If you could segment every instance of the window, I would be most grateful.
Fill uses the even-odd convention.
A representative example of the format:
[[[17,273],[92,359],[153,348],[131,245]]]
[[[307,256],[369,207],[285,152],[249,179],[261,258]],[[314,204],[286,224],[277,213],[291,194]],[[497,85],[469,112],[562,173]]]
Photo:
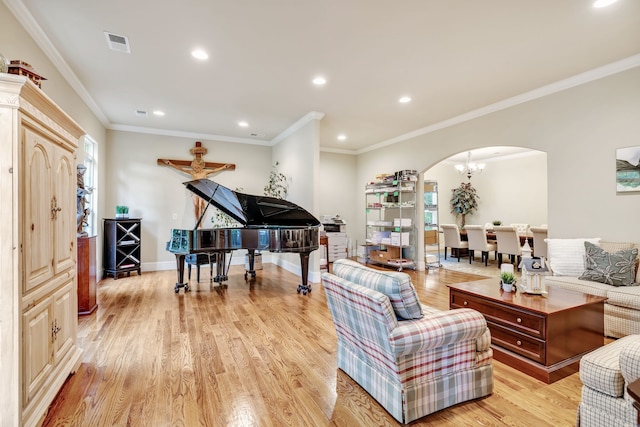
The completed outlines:
[[[86,171],[84,175],[84,184],[86,189],[90,190],[86,196],[87,206],[90,212],[87,218],[88,225],[86,229],[89,236],[95,236],[97,233],[97,216],[98,208],[97,203],[98,199],[97,194],[97,142],[87,135],[84,138],[84,156],[83,163],[86,168]]]

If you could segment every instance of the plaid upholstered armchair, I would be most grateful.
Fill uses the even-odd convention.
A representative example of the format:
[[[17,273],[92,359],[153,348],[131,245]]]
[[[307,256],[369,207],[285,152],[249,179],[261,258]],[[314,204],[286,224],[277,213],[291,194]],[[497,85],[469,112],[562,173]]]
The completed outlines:
[[[577,426],[584,427],[619,426],[624,427],[637,427],[640,423],[640,415],[633,405],[633,401],[627,391],[627,385],[640,377],[640,335],[628,335],[593,351],[582,357],[580,364],[580,378],[583,384],[582,391],[582,399],[579,405],[577,415]]]
[[[337,365],[361,386],[399,422],[407,423],[429,414],[459,403],[491,394],[493,390],[492,351],[490,347],[490,334],[483,316],[474,310],[464,309],[441,311],[420,304],[409,276],[404,273],[375,270],[344,258],[333,263],[333,273],[323,273],[322,282],[338,336]]]

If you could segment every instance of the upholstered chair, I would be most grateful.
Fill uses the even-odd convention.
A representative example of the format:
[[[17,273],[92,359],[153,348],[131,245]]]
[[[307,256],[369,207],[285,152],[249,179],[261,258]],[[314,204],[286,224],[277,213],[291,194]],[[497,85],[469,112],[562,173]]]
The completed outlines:
[[[629,335],[597,349],[583,356],[580,361],[579,374],[583,384],[582,391],[582,399],[578,407],[576,426],[581,427],[623,426],[636,427],[640,419],[638,411],[634,408],[632,399],[627,392],[627,386],[640,377],[640,335]]]
[[[533,255],[537,257],[547,257],[547,244],[545,240],[548,234],[548,229],[541,227],[532,227],[530,228],[533,238]]]
[[[529,224],[521,223],[512,223],[514,224],[510,224],[510,226],[515,228],[518,235],[521,236],[530,236],[530,226]]]
[[[452,257],[456,256],[459,263],[461,254],[461,249],[468,249],[469,245],[467,241],[462,241],[461,238],[459,229],[457,224],[442,224],[439,226],[443,229],[444,243],[444,255],[445,261],[447,258],[447,248],[451,248],[451,253]]]
[[[497,226],[493,228],[496,235],[498,258],[498,266],[502,264],[503,255],[508,255],[512,264],[515,262],[517,267],[519,265],[522,253],[519,236],[514,226]]]
[[[465,229],[467,233],[469,250],[469,263],[471,263],[474,258],[475,252],[476,250],[481,251],[481,259],[485,264],[486,267],[488,263],[489,252],[497,250],[497,245],[494,243],[488,243],[485,228],[481,225],[466,225]]]
[[[332,273],[322,273],[322,284],[337,334],[337,366],[365,390],[400,423],[407,423],[440,410],[491,394],[493,390],[493,375],[491,335],[483,315],[476,310],[465,308],[450,310],[440,310],[420,303],[417,293],[407,273],[373,269],[348,259],[334,261]]]

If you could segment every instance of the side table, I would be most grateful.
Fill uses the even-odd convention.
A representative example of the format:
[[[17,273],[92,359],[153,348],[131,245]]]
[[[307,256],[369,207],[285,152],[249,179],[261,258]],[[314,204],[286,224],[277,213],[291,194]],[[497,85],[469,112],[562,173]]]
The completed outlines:
[[[93,313],[98,307],[96,300],[96,237],[77,237],[77,293],[78,315],[87,315]]]
[[[636,409],[636,410],[640,411],[640,378],[632,382],[627,386],[627,390],[629,394],[634,400],[633,405]]]

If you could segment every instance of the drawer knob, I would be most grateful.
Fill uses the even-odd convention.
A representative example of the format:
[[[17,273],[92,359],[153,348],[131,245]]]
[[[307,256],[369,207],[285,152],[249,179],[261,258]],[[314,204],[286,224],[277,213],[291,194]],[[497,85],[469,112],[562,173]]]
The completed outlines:
[[[519,340],[516,342],[518,346],[521,346],[522,345],[522,341]]]
[[[517,323],[522,323],[522,319],[521,318],[517,318]]]
[[[464,301],[463,305],[467,306],[468,305],[468,301]]]

